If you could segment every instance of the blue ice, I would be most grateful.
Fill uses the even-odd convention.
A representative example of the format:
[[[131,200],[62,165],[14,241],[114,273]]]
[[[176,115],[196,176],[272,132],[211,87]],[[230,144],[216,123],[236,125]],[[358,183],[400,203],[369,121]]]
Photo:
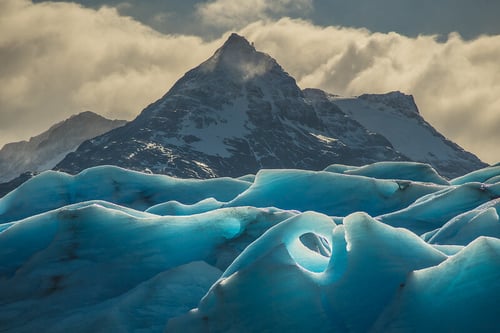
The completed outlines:
[[[0,200],[0,264],[0,331],[19,332],[49,331],[54,332],[329,332],[494,332],[499,326],[497,304],[500,293],[500,187],[498,167],[490,167],[447,181],[426,164],[389,162],[363,166],[332,165],[324,171],[285,170],[261,170],[255,175],[207,180],[186,180],[156,175],[148,175],[108,166],[88,169],[75,176],[49,171],[35,177]]]

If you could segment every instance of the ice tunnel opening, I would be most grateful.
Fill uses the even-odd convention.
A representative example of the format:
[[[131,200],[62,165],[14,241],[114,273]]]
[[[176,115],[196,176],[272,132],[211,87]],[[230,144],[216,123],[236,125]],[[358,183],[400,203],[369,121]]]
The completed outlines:
[[[325,237],[312,232],[307,232],[295,239],[288,245],[289,253],[298,266],[308,271],[316,273],[322,273],[327,269],[330,259],[332,251],[332,248],[329,240]]]
[[[329,258],[331,255],[331,249],[330,242],[324,237],[311,232],[309,232],[301,235],[299,238],[303,245],[315,252],[325,257]]]

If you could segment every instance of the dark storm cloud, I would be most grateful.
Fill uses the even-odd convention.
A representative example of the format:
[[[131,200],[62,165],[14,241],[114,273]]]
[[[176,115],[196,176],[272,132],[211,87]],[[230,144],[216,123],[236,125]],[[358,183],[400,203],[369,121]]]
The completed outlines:
[[[500,1],[490,0],[480,0],[476,1],[464,0],[371,0],[315,0],[315,11],[312,15],[315,24],[326,26],[331,25],[340,25],[350,27],[363,27],[372,31],[383,32],[389,32],[393,31],[406,35],[415,37],[420,34],[440,34],[445,37],[452,32],[458,32],[467,39],[483,34],[500,34],[500,21],[498,17],[500,10]]]

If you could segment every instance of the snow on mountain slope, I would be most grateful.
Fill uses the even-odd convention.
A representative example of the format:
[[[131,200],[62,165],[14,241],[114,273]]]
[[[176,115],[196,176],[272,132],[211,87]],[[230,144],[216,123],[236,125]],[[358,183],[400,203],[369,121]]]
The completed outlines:
[[[294,168],[320,170],[334,163],[356,165],[360,166],[378,161],[417,161],[430,163],[446,177],[454,177],[485,166],[479,159],[446,140],[421,118],[411,97],[396,93],[381,95],[365,95],[355,99],[335,98],[318,89],[301,90],[291,76],[270,56],[258,51],[243,37],[232,34],[222,47],[210,58],[184,75],[164,96],[143,110],[137,118],[123,127],[86,142],[56,166],[57,170],[75,173],[92,166],[110,164],[141,171],[147,170],[179,177],[210,178],[220,176],[238,177],[245,174],[254,173],[263,168]]]
[[[329,99],[337,105],[346,113],[369,130],[385,136],[391,143],[396,150],[402,152],[412,160],[431,164],[437,168],[440,172],[449,176],[458,176],[472,171],[469,165],[475,165],[479,168],[483,166],[475,156],[465,151],[457,145],[447,139],[422,118],[412,97],[398,92],[393,92],[380,95],[367,94],[354,98],[343,98],[329,94]]]
[[[120,120],[109,120],[90,111],[86,111],[71,117],[61,122],[54,125],[46,131],[32,138],[28,141],[24,141],[6,144],[0,151],[0,182],[7,182],[26,172],[30,171],[35,173],[51,169],[59,162],[70,152],[75,150],[84,141],[102,134],[123,125],[127,122]]]
[[[397,160],[408,159],[403,154],[396,152],[383,136],[370,132],[329,102],[325,96],[310,100],[275,60],[268,55],[258,51],[243,38],[233,34],[211,58],[185,74],[163,97],[143,110],[137,118],[125,126],[85,143],[74,153],[66,157],[56,168],[60,170],[75,173],[85,168],[100,164],[113,164],[136,170],[150,169],[154,172],[182,177],[205,178],[219,176],[238,176],[256,172],[262,168],[302,168],[319,170],[333,163],[346,163],[360,165],[381,160]]]

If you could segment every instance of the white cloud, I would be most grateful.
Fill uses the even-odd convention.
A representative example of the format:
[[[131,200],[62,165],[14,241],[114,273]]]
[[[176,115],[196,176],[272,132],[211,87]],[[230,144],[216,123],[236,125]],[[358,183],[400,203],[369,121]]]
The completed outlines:
[[[198,6],[197,13],[202,19],[203,23],[212,26],[216,26],[231,29],[240,28],[254,21],[265,19],[278,15],[284,15],[294,13],[306,12],[312,10],[312,0],[248,0],[244,1],[224,0],[216,0]]]
[[[0,31],[9,32],[0,34],[0,134],[0,146],[7,142],[26,138],[46,129],[56,121],[64,119],[72,114],[87,110],[93,110],[106,116],[131,119],[145,106],[163,95],[182,74],[208,57],[221,41],[206,43],[197,37],[163,35],[127,17],[120,16],[115,9],[105,7],[98,10],[86,9],[75,4],[47,2],[36,4],[23,0],[1,0],[0,5]]]
[[[163,35],[129,18],[121,16],[113,8],[87,9],[74,4],[49,2],[34,4],[26,0],[1,0],[0,5],[0,31],[9,31],[0,37],[0,145],[36,134],[72,114],[89,109],[110,117],[132,119],[145,106],[164,94],[181,75],[207,58],[222,44],[223,39],[207,43],[195,36]],[[240,32],[255,43],[256,47],[272,55],[298,82],[301,87],[319,87],[333,93],[352,95],[400,90],[414,95],[422,113],[428,121],[447,136],[490,163],[500,161],[500,63],[500,36],[484,36],[467,42],[452,34],[447,42],[441,43],[431,36],[410,38],[393,33],[386,34],[372,33],[366,30],[335,27],[319,27],[302,20],[282,19],[276,22],[266,18],[243,27]]]

